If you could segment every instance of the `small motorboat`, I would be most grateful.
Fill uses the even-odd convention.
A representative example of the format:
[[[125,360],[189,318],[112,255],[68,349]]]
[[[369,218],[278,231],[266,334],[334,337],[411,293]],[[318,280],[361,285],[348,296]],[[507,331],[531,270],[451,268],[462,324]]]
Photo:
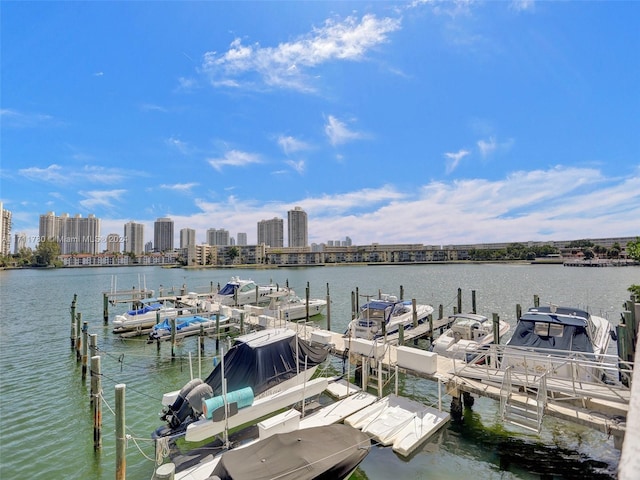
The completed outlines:
[[[217,325],[227,323],[229,317],[223,316],[208,318],[196,315],[179,317],[174,320],[166,319],[160,323],[153,326],[148,338],[147,343],[171,339],[172,329],[172,323],[175,322],[175,337],[180,338],[200,333],[201,331],[208,332],[215,329]]]
[[[269,304],[264,310],[264,314],[279,319],[289,321],[295,321],[307,318],[307,309],[309,317],[315,316],[323,313],[327,305],[326,300],[309,298],[309,300],[303,299],[291,291],[281,291],[283,290],[266,295],[269,299]]]
[[[241,279],[237,276],[230,279],[217,293],[213,295],[212,301],[221,305],[234,306],[240,306],[248,304],[260,305],[268,304],[270,300],[268,295],[278,291],[290,291],[285,287],[281,287],[275,284],[259,285],[255,281],[248,279]]]
[[[158,313],[160,321],[177,317],[180,312],[178,309],[160,302],[155,298],[143,300],[141,308],[129,310],[123,314],[116,315],[112,323],[114,333],[118,333],[149,328],[153,327],[156,323],[158,319]]]

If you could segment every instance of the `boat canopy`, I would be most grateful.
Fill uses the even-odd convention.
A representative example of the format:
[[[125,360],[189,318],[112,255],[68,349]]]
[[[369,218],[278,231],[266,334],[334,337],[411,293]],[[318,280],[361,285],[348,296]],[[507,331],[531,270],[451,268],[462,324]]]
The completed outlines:
[[[522,315],[517,324],[512,337],[508,342],[508,346],[520,346],[589,353],[593,353],[593,346],[587,331],[588,322],[586,318],[566,315],[560,315],[530,312]]]
[[[224,371],[227,383],[227,391],[232,391],[251,386],[256,396],[287,379],[292,378],[307,368],[315,366],[323,362],[327,357],[329,352],[325,348],[312,345],[308,342],[300,338],[292,331],[293,335],[274,335],[273,333],[257,332],[257,335],[248,335],[244,337],[239,337],[231,348],[224,356]],[[219,363],[204,382],[212,387],[214,396],[222,394],[222,363]]]
[[[225,452],[209,477],[224,480],[237,480],[241,479],[264,480],[269,479],[296,480],[345,479],[362,461],[370,451],[371,443],[368,435],[353,427],[342,424],[314,427],[274,435],[248,446]]]

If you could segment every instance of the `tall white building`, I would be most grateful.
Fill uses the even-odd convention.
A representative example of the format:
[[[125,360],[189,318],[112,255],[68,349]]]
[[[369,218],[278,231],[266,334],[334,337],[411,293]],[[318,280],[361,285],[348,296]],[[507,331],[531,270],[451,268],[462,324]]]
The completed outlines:
[[[283,236],[283,219],[275,217],[272,219],[259,221],[257,225],[257,245],[264,244],[271,247],[284,247]]]
[[[184,228],[180,230],[180,249],[184,249],[190,246],[195,246],[196,242],[196,233],[195,229],[188,228]]]
[[[123,251],[127,253],[132,252],[137,255],[140,255],[144,253],[144,226],[145,225],[131,221],[124,225],[124,249]]]
[[[224,229],[216,229],[212,228],[207,230],[206,237],[208,245],[217,246],[225,246],[230,245],[230,240],[229,231]]]
[[[11,247],[11,235],[12,219],[12,215],[11,211],[3,209],[3,202],[0,202],[0,239],[1,241],[0,254],[7,257],[10,253]]]
[[[119,234],[115,233],[107,234],[106,243],[106,251],[109,253],[121,253],[121,238]]]
[[[14,254],[15,254],[19,253],[21,249],[27,248],[27,237],[26,233],[22,232],[18,233],[16,233],[14,237]]]
[[[308,235],[307,216],[306,212],[299,207],[296,206],[293,210],[288,211],[288,247],[304,247],[308,246]]]
[[[82,217],[79,213],[72,217],[65,213],[58,217],[52,211],[40,216],[39,236],[41,240],[53,240],[57,242],[60,247],[60,254],[84,253],[95,254],[100,252],[101,237],[100,232],[101,221],[92,214],[87,217]]]
[[[172,219],[165,217],[159,218],[154,222],[154,250],[157,252],[172,251],[174,248],[174,223]]]
[[[241,233],[237,233],[237,242],[236,242],[238,246],[246,246],[247,244],[247,234],[245,233],[239,232]]]

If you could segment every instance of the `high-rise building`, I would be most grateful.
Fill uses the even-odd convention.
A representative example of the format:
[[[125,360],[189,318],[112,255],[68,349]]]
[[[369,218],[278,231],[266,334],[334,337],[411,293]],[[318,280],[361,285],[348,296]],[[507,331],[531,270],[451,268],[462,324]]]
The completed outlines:
[[[264,244],[271,247],[284,247],[283,236],[283,219],[275,217],[272,219],[259,221],[257,225],[257,245]]]
[[[16,233],[14,237],[14,254],[18,254],[22,249],[27,248],[27,237],[26,233],[22,232],[18,233]]]
[[[288,211],[288,247],[304,247],[308,246],[308,236],[307,215],[305,211],[301,209],[302,208],[297,206],[292,210]]]
[[[129,253],[131,252],[137,255],[144,253],[144,226],[145,225],[131,221],[124,225],[124,252]]]
[[[174,248],[174,223],[172,219],[165,217],[159,218],[154,222],[154,250],[157,252],[172,251]]]
[[[8,256],[10,254],[11,244],[12,212],[3,208],[3,202],[0,202],[0,239],[1,241],[0,254],[4,256]]]
[[[246,246],[247,244],[247,234],[245,233],[237,233],[237,242],[236,242],[238,246]]]
[[[152,253],[153,251],[153,242],[151,241],[149,241],[144,244],[144,253]]]
[[[39,235],[40,240],[53,240],[57,242],[60,247],[60,254],[83,253],[95,254],[99,253],[101,240],[100,231],[100,220],[91,214],[87,217],[82,217],[79,213],[72,217],[65,213],[58,217],[53,212],[49,212],[40,216]]]
[[[224,229],[212,229],[207,229],[206,237],[206,241],[208,245],[217,246],[226,246],[230,244],[229,231]]]
[[[180,249],[184,249],[190,246],[195,246],[196,240],[196,233],[195,229],[189,228],[184,228],[180,230]]]
[[[121,253],[121,238],[119,234],[115,233],[107,234],[106,243],[106,251],[109,253]]]

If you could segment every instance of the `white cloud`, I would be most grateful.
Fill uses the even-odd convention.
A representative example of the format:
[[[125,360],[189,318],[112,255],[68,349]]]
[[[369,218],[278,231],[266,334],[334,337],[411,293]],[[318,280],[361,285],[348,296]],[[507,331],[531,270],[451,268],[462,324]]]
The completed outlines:
[[[0,109],[0,117],[3,127],[26,128],[36,127],[43,124],[47,124],[53,122],[53,117],[47,114],[35,113],[26,113],[11,109]]]
[[[287,155],[301,151],[307,150],[311,147],[306,143],[291,136],[287,136],[281,135],[277,140],[278,145],[280,146],[286,155]]]
[[[497,146],[496,142],[494,137],[490,137],[489,140],[478,140],[477,145],[481,154],[485,158],[491,154],[496,150]]]
[[[443,154],[447,160],[446,165],[446,173],[448,174],[452,172],[456,169],[459,163],[465,156],[469,155],[470,151],[462,149],[457,152],[447,153]]]
[[[188,144],[179,139],[174,137],[171,137],[165,140],[165,144],[179,151],[181,154],[186,155],[191,151]]]
[[[261,163],[261,159],[258,155],[246,152],[235,150],[229,150],[223,157],[219,158],[208,159],[209,164],[214,168],[219,171],[225,166],[243,167],[250,164]]]
[[[57,164],[53,164],[45,168],[35,167],[31,167],[18,170],[20,175],[32,181],[62,185],[91,183],[98,184],[113,184],[124,181],[132,175],[145,175],[141,172],[127,172],[117,168],[111,168],[92,165],[86,165],[80,168],[75,168],[63,167]]]
[[[126,191],[123,189],[116,189],[118,190],[102,191],[81,191],[77,193],[87,198],[79,201],[79,204],[88,210],[92,210],[98,207],[113,207],[113,200],[119,200]]]
[[[277,47],[262,47],[257,43],[245,46],[238,37],[231,43],[229,49],[220,55],[215,50],[205,53],[201,70],[208,74],[213,85],[238,86],[251,83],[251,79],[244,76],[253,74],[257,75],[257,79],[267,85],[306,91],[313,90],[307,83],[306,72],[323,63],[339,60],[360,61],[374,47],[387,41],[388,34],[400,28],[400,19],[380,18],[368,13],[359,20],[352,16],[340,20],[327,19],[322,27],[312,29],[310,33],[291,42],[280,43]]]
[[[334,146],[345,143],[349,141],[364,138],[364,134],[349,129],[346,124],[330,114],[325,125],[325,133],[329,139],[329,142]]]
[[[159,187],[163,189],[171,190],[183,193],[190,193],[193,188],[199,185],[198,183],[180,183],[176,184],[163,184]]]
[[[291,160],[287,160],[285,163],[289,166],[299,174],[303,174],[305,170],[305,161],[303,160],[295,161]]]
[[[510,9],[518,12],[527,11],[535,11],[535,0],[512,0],[509,6]]]

